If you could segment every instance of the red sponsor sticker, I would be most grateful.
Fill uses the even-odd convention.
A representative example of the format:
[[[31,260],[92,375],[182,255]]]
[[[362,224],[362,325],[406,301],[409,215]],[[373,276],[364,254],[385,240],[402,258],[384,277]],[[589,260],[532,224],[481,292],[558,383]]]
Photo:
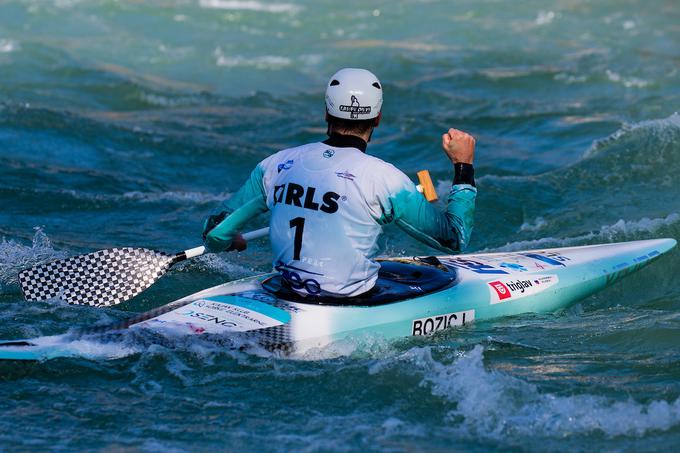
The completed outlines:
[[[511,293],[507,286],[503,283],[499,281],[493,281],[495,282],[490,282],[488,283],[496,292],[500,301],[511,297]]]

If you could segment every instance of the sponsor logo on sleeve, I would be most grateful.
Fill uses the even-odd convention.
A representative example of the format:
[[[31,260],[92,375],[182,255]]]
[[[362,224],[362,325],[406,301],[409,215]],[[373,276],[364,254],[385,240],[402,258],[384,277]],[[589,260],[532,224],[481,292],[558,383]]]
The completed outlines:
[[[452,327],[461,326],[473,321],[475,317],[475,310],[468,310],[458,312],[450,313],[429,317],[417,319],[412,321],[412,336],[423,336],[430,335],[438,331],[444,330]]]
[[[346,171],[342,171],[344,172],[337,172],[335,173],[338,177],[349,180],[354,181],[355,175],[352,174]]]
[[[293,167],[294,161],[295,160],[287,160],[286,162],[278,164],[277,168],[277,172],[279,173],[283,170],[288,170]]]
[[[559,279],[557,275],[532,275],[525,278],[504,279],[488,282],[490,290],[490,304],[496,304],[522,298],[539,293],[558,283]]]

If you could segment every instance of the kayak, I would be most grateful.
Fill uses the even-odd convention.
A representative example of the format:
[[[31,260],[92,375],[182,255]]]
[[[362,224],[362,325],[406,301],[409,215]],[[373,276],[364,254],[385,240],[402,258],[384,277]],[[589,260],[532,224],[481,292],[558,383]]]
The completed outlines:
[[[0,360],[43,360],[61,357],[109,357],[93,343],[83,348],[83,339],[130,329],[146,329],[164,336],[206,335],[231,336],[247,339],[250,345],[299,357],[314,349],[327,347],[335,342],[369,337],[390,340],[411,336],[425,336],[478,321],[531,312],[554,312],[597,292],[657,259],[677,245],[675,239],[656,239],[621,243],[524,251],[429,257],[393,258],[382,260],[379,278],[375,288],[365,295],[353,298],[302,297],[289,286],[303,283],[294,272],[284,281],[275,273],[259,275],[209,288],[133,318],[120,325],[55,336],[0,342]]]

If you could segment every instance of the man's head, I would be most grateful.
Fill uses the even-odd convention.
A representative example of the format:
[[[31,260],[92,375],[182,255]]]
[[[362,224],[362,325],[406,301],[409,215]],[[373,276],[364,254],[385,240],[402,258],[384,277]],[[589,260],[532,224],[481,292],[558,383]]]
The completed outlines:
[[[364,69],[346,68],[340,70],[331,77],[328,83],[326,91],[326,118],[329,134],[333,132],[355,135],[369,139],[373,128],[378,126],[381,118],[381,109],[383,100],[381,84],[375,75]]]

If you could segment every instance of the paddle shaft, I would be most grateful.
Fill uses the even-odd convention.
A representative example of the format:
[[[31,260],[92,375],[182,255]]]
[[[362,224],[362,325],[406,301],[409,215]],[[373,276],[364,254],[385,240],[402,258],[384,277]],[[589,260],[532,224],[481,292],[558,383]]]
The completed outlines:
[[[176,255],[174,262],[176,263],[182,261],[202,255],[207,252],[205,246],[200,246],[194,248],[183,251]],[[243,238],[248,241],[260,238],[269,235],[269,227],[265,227],[260,229],[249,232],[242,234]]]

